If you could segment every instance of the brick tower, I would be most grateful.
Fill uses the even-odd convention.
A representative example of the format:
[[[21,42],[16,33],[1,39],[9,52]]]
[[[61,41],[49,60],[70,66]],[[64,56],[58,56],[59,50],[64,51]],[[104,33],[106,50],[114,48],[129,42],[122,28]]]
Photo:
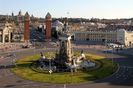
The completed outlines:
[[[29,15],[27,11],[24,17],[24,42],[29,42],[29,31],[30,33],[29,28],[30,16]]]
[[[51,39],[51,35],[52,23],[52,18],[49,12],[48,12],[45,18],[46,29],[45,34],[45,40],[50,40]]]

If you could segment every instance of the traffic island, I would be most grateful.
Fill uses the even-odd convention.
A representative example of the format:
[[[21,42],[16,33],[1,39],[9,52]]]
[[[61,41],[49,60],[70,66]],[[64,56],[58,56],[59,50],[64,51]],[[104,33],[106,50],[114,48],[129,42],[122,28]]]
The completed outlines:
[[[36,66],[34,66],[35,62],[40,58],[40,55],[29,56],[18,60],[16,62],[16,67],[12,68],[12,70],[14,73],[22,78],[29,80],[41,82],[50,83],[71,84],[76,83],[80,83],[92,81],[104,78],[114,73],[117,69],[117,65],[116,63],[112,63],[112,61],[102,56],[86,53],[84,54],[86,54],[86,58],[90,60],[95,63],[96,63],[96,66],[92,68],[88,69],[80,69],[75,72],[61,72],[63,71],[59,72],[53,72],[52,70],[52,72],[45,70],[44,70],[41,68],[36,68]],[[55,54],[51,52],[49,53],[50,52],[44,54],[46,55],[44,56],[48,57],[52,55],[54,55]],[[80,54],[76,52],[75,55],[76,55]]]

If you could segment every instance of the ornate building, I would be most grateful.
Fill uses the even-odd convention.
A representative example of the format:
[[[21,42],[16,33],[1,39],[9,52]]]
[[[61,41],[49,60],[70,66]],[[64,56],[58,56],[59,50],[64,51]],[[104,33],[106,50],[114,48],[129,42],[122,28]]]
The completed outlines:
[[[30,33],[30,29],[29,31],[30,27],[30,17],[27,11],[26,14],[23,16],[21,12],[21,11],[18,12],[20,13],[16,16],[14,16],[13,12],[11,17],[14,18],[14,20],[10,20],[9,18],[6,19],[6,23],[4,20],[1,24],[0,22],[0,41],[1,43],[16,42],[27,42],[29,41]],[[15,22],[15,17],[16,17],[16,21]]]
[[[12,40],[13,35],[12,35],[14,27],[13,29],[13,23],[9,23],[7,22],[5,23],[0,23],[0,43],[5,43],[13,41]]]
[[[77,41],[99,41],[107,43],[117,43],[122,44],[128,46],[129,46],[133,45],[133,32],[131,31],[127,31],[123,29],[118,29],[120,30],[112,31],[77,31],[73,32],[74,34],[74,39]]]
[[[17,21],[18,23],[22,23],[24,20],[24,16],[22,14],[21,10],[20,10],[17,16]]]

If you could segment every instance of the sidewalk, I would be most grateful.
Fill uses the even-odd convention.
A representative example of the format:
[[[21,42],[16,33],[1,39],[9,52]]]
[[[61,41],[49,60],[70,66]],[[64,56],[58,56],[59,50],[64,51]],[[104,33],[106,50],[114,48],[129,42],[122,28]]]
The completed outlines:
[[[17,52],[26,51],[27,50],[31,50],[36,49],[34,47],[32,48],[24,48],[26,49],[23,48],[15,50],[12,50],[0,51],[0,54],[10,53]]]

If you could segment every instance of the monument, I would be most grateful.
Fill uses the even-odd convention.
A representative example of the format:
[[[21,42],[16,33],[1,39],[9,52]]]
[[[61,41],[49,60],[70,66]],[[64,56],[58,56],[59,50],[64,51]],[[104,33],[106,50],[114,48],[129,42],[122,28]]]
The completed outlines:
[[[41,59],[40,61],[42,68],[46,70],[46,68],[48,68],[50,72],[52,69],[52,73],[53,71],[60,72],[69,72],[71,71],[76,72],[78,68],[79,69],[85,69],[83,68],[87,69],[91,67],[94,67],[95,65],[95,63],[90,61],[91,60],[86,59],[85,54],[84,54],[82,49],[81,51],[81,55],[79,56],[74,56],[71,42],[71,38],[72,34],[69,31],[68,27],[67,22],[65,22],[63,31],[62,32],[60,36],[59,35],[59,40],[60,44],[59,45],[59,49],[54,58],[48,59],[49,58],[42,59],[43,56],[41,52]],[[42,67],[42,62],[44,63]]]
[[[73,50],[72,52],[71,38],[72,34],[68,32],[70,31],[67,31],[67,23],[65,23],[64,26],[64,28],[60,36],[59,37],[59,43],[60,41],[59,47],[59,51],[57,55],[56,53],[55,61],[57,64],[57,68],[66,69],[67,69],[67,67],[66,63],[68,63],[72,62]]]

